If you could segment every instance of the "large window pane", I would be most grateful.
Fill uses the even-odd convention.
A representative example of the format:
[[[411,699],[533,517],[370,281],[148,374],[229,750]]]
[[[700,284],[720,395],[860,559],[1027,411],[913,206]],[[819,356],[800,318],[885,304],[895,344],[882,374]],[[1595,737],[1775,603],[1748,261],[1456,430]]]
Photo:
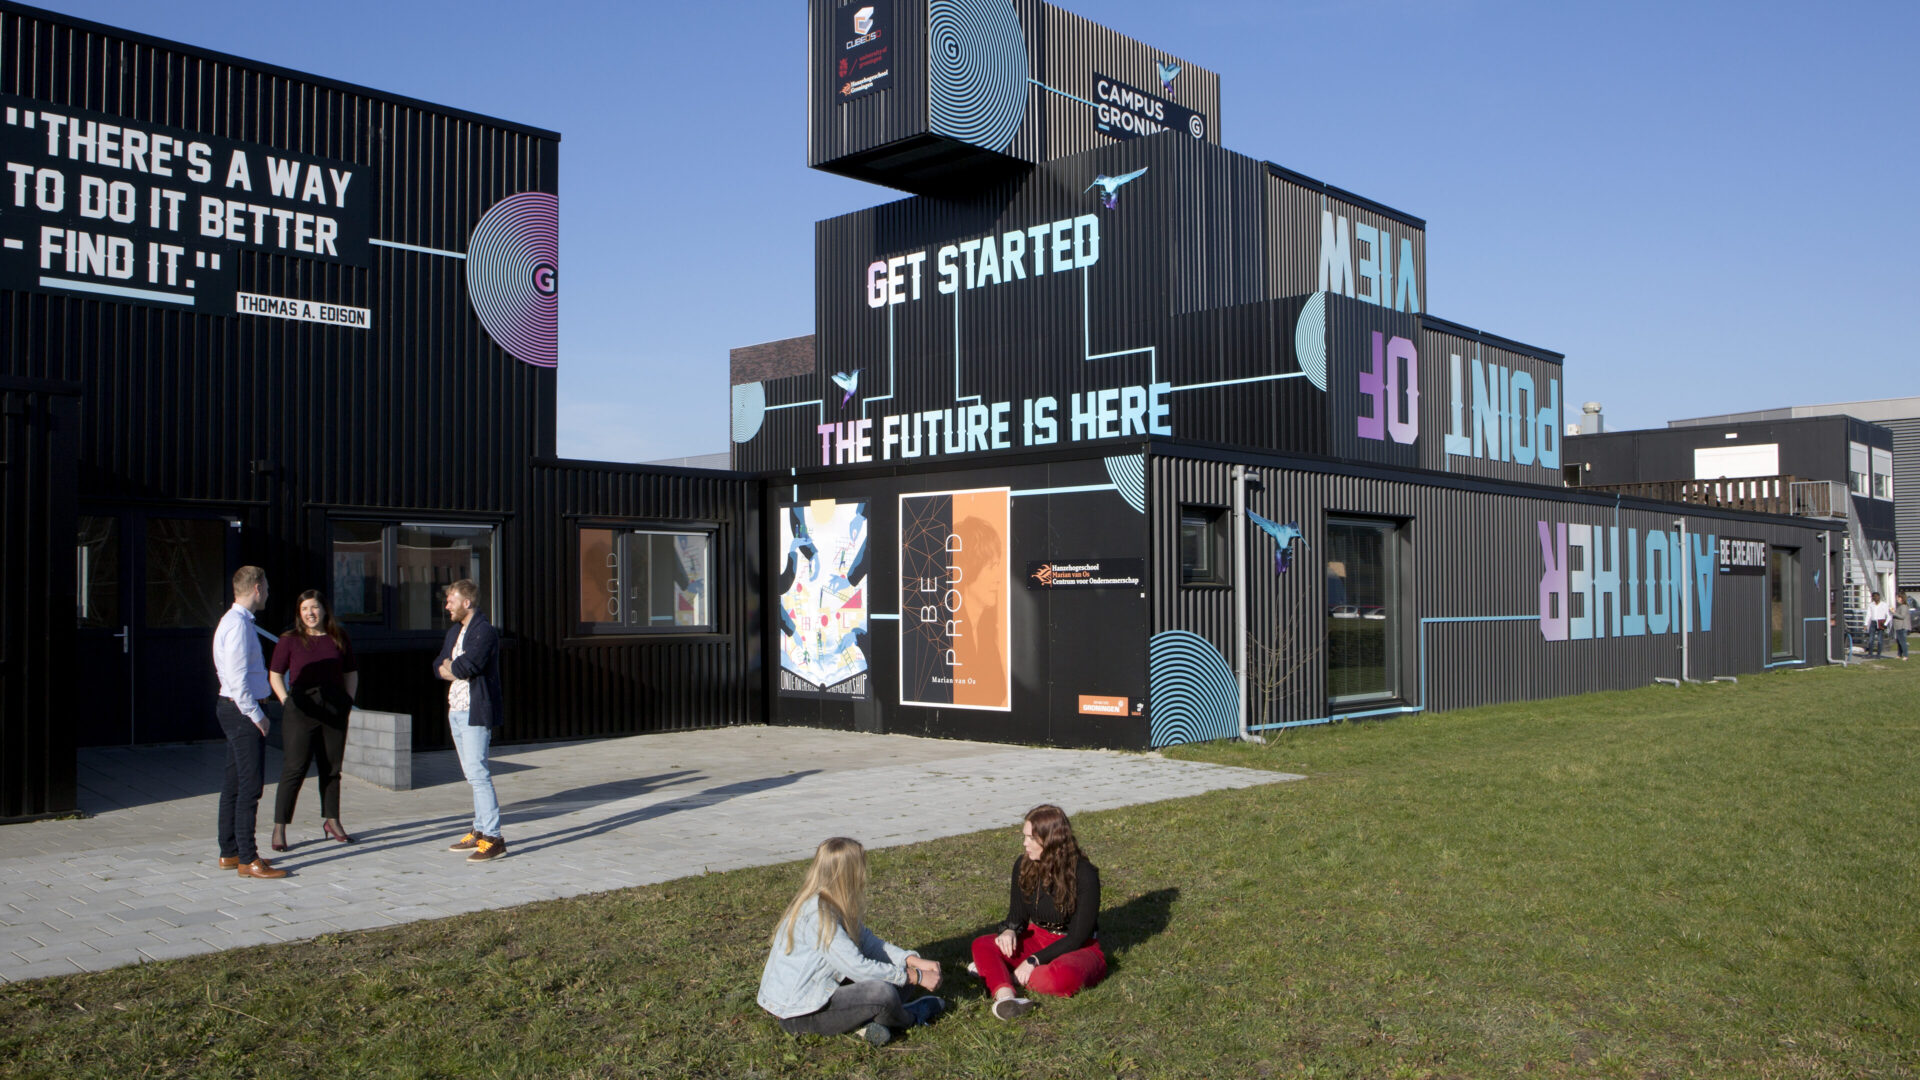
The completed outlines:
[[[394,528],[394,543],[398,616],[395,628],[402,630],[434,629],[445,626],[444,587],[463,578],[472,580],[479,589],[475,605],[491,619],[498,619],[493,606],[493,529],[486,527],[416,524],[404,524]]]
[[[1328,695],[1333,702],[1352,702],[1395,697],[1398,693],[1398,590],[1394,526],[1388,523],[1335,521],[1328,524],[1327,563],[1327,637]]]
[[[1775,659],[1796,657],[1799,642],[1797,593],[1797,551],[1770,547],[1768,567],[1769,629],[1770,656]]]
[[[384,525],[376,522],[335,521],[332,530],[332,611],[341,622],[383,623],[385,619],[385,580]]]
[[[116,517],[80,516],[77,543],[77,625],[84,628],[119,629],[122,625],[120,607],[119,531]]]
[[[616,546],[617,533],[610,529],[583,529],[579,531],[580,588],[579,608],[580,622],[593,627],[616,626],[621,623],[623,593],[619,573],[619,562]]]
[[[231,604],[231,583],[225,562],[227,521],[215,519],[173,518],[147,518],[145,550],[147,628],[214,628]]]
[[[627,626],[642,629],[689,629],[711,627],[709,568],[709,535],[702,533],[635,532],[627,539]]]

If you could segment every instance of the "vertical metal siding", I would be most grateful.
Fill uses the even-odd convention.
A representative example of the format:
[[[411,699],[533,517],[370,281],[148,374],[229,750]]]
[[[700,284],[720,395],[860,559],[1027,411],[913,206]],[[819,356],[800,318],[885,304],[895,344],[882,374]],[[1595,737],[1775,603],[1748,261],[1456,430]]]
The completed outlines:
[[[77,677],[75,622],[76,465],[73,439],[78,401],[73,390],[0,377],[0,566],[6,569],[0,577],[0,821],[72,810],[76,807],[75,730],[70,691]]]
[[[359,332],[266,318],[201,315],[35,292],[0,294],[0,375],[70,380],[82,388],[76,431],[80,497],[102,505],[192,503],[221,507],[245,520],[243,559],[266,566],[281,598],[330,579],[329,522],[336,514],[396,520],[470,520],[497,523],[498,592],[491,615],[503,631],[508,739],[566,738],[742,722],[758,718],[758,529],[754,482],[736,476],[561,463],[534,466],[555,453],[555,371],[521,363],[493,344],[469,308],[462,260],[376,246],[365,269],[252,251],[241,255],[240,289],[334,300],[374,310],[374,328]],[[0,89],[58,105],[90,109],[367,166],[375,187],[373,238],[462,252],[473,224],[498,199],[522,191],[557,192],[557,136],[20,10],[0,6]],[[720,522],[715,561],[721,636],[570,644],[576,577],[569,514]],[[416,747],[446,745],[444,688],[428,672],[439,631],[360,638],[365,704],[415,714]]]
[[[1462,335],[1423,325],[1419,340],[1422,437],[1419,448],[1419,463],[1422,468],[1528,483],[1560,486],[1563,482],[1560,469],[1540,466],[1536,444],[1534,464],[1520,465],[1507,452],[1503,461],[1493,457],[1452,456],[1446,453],[1444,437],[1451,429],[1453,404],[1451,357],[1461,357],[1460,412],[1462,431],[1471,441],[1474,436],[1474,361],[1512,371],[1525,371],[1534,381],[1536,393],[1532,408],[1537,412],[1554,405],[1551,434],[1564,462],[1565,390],[1561,365]],[[1551,381],[1561,382],[1558,401],[1549,401]]]
[[[980,170],[1042,163],[1080,152],[1115,145],[1115,140],[1096,131],[1091,110],[1082,102],[1095,100],[1094,73],[1099,72],[1161,97],[1154,65],[1169,54],[1038,0],[1010,0],[1024,32],[1029,67],[1025,119],[1004,153],[990,151],[931,133],[927,0],[893,0],[895,35],[890,86],[843,103],[825,67],[839,45],[833,39],[836,12],[851,0],[810,0],[808,11],[807,165],[913,191],[977,190]],[[1183,61],[1172,99],[1208,118],[1204,143],[1219,145],[1219,75]]]
[[[1276,521],[1297,521],[1310,548],[1297,551],[1289,574],[1272,574],[1263,535],[1250,533],[1248,626],[1256,632],[1291,634],[1298,674],[1276,701],[1249,687],[1250,723],[1286,723],[1327,717],[1324,656],[1313,656],[1324,632],[1325,594],[1322,547],[1329,515],[1379,516],[1404,522],[1407,551],[1402,575],[1407,609],[1400,623],[1400,682],[1406,702],[1432,711],[1646,685],[1654,677],[1680,674],[1680,638],[1672,635],[1551,642],[1543,640],[1536,620],[1427,622],[1421,620],[1537,615],[1541,564],[1536,521],[1638,528],[1667,528],[1682,514],[1693,531],[1726,532],[1800,550],[1800,612],[1803,619],[1823,613],[1821,590],[1811,579],[1819,564],[1819,530],[1808,523],[1702,513],[1698,507],[1637,503],[1616,509],[1594,500],[1529,492],[1522,488],[1447,487],[1376,474],[1257,465],[1250,472],[1265,488],[1249,497],[1250,508]],[[1179,511],[1181,504],[1232,505],[1231,464],[1196,457],[1157,455],[1150,458],[1152,576],[1160,584],[1153,592],[1152,633],[1186,629],[1208,639],[1231,664],[1235,654],[1231,590],[1179,587]],[[1691,633],[1691,675],[1696,679],[1755,672],[1767,667],[1765,577],[1716,576],[1711,631]],[[1819,628],[1807,624],[1808,664],[1824,663]],[[1425,641],[1425,680],[1419,668],[1422,634]]]
[[[1892,433],[1896,533],[1899,551],[1897,580],[1901,587],[1910,590],[1920,588],[1920,417],[1877,421]]]
[[[1123,81],[1149,94],[1166,97],[1208,119],[1203,143],[1220,145],[1220,75],[1065,10],[1036,0],[1016,0],[1015,6],[1027,35],[1032,78],[1061,93],[1031,86],[1027,117],[1008,152],[1035,165],[1077,153],[1115,145],[1115,140],[1094,130],[1094,117],[1085,105],[1060,95],[1068,94],[1086,101],[1096,101],[1095,73]],[[1176,58],[1182,67],[1170,96],[1160,89],[1155,70],[1158,61]],[[1190,133],[1173,132],[1177,137],[1192,140]]]
[[[1350,245],[1352,226],[1362,223],[1387,232],[1392,236],[1396,295],[1399,287],[1400,238],[1412,238],[1421,312],[1430,311],[1427,273],[1425,225],[1414,218],[1391,216],[1270,172],[1268,183],[1269,273],[1270,295],[1279,298],[1307,295],[1320,290],[1322,211],[1347,219]],[[1356,270],[1360,255],[1356,247],[1349,248]],[[1390,297],[1386,306],[1391,309],[1393,301]]]

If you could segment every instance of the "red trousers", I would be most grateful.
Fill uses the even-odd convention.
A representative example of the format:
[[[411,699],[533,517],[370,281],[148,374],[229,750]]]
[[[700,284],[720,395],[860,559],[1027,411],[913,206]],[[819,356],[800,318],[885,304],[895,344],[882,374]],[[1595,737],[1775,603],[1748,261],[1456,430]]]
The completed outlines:
[[[1032,970],[1026,988],[1041,994],[1068,997],[1101,981],[1107,973],[1106,959],[1097,938],[1082,947],[1064,954]],[[1063,937],[1030,923],[1020,937],[1013,956],[1009,959],[1001,954],[994,934],[977,937],[972,944],[973,961],[990,994],[997,995],[1005,986],[1020,990],[1011,971],[1029,956],[1041,951]]]

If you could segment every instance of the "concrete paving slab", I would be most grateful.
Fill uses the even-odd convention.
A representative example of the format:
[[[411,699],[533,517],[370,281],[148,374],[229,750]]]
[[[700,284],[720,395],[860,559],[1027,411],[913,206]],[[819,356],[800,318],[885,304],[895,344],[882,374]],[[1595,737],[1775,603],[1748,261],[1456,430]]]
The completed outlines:
[[[1285,774],[1168,760],[1152,754],[1022,748],[1003,745],[755,726],[574,743],[500,747],[492,759],[510,853],[503,859],[475,865],[444,849],[471,823],[471,796],[451,751],[414,755],[415,788],[397,793],[351,777],[342,779],[342,816],[358,842],[341,845],[320,837],[317,791],[305,790],[285,854],[266,851],[275,785],[262,795],[261,852],[293,875],[278,881],[243,880],[215,866],[214,827],[225,746],[216,743],[82,752],[80,788],[87,817],[0,827],[0,980],[12,981],[378,927],[807,857],[822,837],[845,833],[878,848],[1012,825],[1035,803],[1055,802],[1076,813],[1297,779]],[[279,775],[278,751],[270,751],[265,775]]]

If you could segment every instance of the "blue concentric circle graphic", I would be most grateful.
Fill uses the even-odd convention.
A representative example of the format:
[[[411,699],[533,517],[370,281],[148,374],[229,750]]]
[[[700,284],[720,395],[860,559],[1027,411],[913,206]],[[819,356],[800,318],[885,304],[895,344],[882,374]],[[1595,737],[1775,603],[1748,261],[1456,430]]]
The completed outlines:
[[[1135,511],[1144,513],[1146,509],[1146,485],[1144,455],[1133,455],[1111,456],[1104,459],[1106,470],[1118,493]]]
[[[1327,314],[1327,294],[1323,291],[1315,293],[1306,300],[1298,319],[1295,332],[1295,354],[1298,365],[1309,381],[1324,392],[1327,388],[1327,347],[1326,336]]]
[[[487,333],[507,352],[528,365],[557,367],[558,257],[558,221],[557,196],[532,191],[513,195],[493,204],[475,227],[467,251],[467,282],[471,304]]]
[[[929,0],[929,125],[933,132],[994,151],[1005,151],[1024,120],[1028,94],[1028,57],[1020,20],[1009,0]]]
[[[746,443],[760,432],[765,416],[766,397],[764,385],[761,381],[734,385],[731,394],[731,433],[733,443]]]
[[[1206,639],[1188,631],[1166,631],[1149,638],[1150,743],[1155,747],[1231,737],[1238,734],[1238,687],[1234,674],[1217,649]]]

